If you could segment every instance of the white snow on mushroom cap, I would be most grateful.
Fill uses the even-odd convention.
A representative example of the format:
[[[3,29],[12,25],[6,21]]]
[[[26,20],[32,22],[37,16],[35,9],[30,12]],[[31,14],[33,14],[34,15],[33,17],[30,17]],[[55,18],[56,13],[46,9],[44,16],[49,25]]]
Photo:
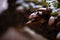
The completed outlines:
[[[42,13],[43,12],[39,11],[39,14],[42,15]]]
[[[38,13],[36,12],[35,12],[30,15],[36,15]]]
[[[39,10],[46,10],[46,8],[39,8]]]
[[[17,10],[24,10],[24,7],[23,6],[19,6],[18,8],[17,6]]]
[[[0,0],[0,13],[8,9],[8,4],[7,0]]]
[[[54,19],[55,19],[52,15],[50,18],[51,20]]]

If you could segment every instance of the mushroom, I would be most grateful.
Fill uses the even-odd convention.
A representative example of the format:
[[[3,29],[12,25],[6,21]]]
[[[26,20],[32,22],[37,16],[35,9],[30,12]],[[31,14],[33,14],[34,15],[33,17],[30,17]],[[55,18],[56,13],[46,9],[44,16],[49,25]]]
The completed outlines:
[[[0,13],[8,9],[8,4],[7,0],[0,0]]]
[[[49,19],[48,24],[50,26],[54,23],[55,19],[52,15]]]
[[[29,17],[29,19],[33,19],[38,16],[37,13],[38,12],[36,12],[32,13]]]
[[[60,32],[59,32],[56,37],[57,40],[60,40]]]

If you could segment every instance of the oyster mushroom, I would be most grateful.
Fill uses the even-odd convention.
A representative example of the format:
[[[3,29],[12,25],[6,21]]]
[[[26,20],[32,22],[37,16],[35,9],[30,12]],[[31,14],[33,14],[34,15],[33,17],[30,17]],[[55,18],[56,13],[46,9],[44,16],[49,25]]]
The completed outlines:
[[[37,13],[38,12],[36,12],[32,13],[29,17],[29,19],[32,19],[38,16]]]

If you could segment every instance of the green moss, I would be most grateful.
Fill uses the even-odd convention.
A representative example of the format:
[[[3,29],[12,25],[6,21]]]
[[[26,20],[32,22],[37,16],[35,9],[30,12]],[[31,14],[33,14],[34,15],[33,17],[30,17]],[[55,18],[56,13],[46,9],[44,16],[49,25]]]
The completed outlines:
[[[54,2],[53,6],[54,4],[54,7],[58,8],[58,3]]]
[[[57,16],[59,14],[56,12],[54,12],[49,15],[53,16]]]
[[[42,5],[48,7],[50,3],[48,2],[45,1],[47,0],[42,0]]]

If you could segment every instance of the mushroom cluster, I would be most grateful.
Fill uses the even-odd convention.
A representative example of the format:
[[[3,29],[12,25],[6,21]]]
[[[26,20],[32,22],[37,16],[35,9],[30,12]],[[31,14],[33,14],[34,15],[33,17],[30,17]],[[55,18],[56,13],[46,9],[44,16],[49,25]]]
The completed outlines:
[[[59,18],[60,20],[60,9],[58,4],[59,4],[57,0],[26,0],[25,2],[21,3],[21,7],[22,6],[27,10],[28,10],[30,11],[26,14],[30,13],[29,16],[27,16],[28,19],[26,20],[28,20],[26,24],[28,26],[33,29],[38,33],[41,33],[46,37],[52,40],[55,39],[56,35],[56,29],[59,28],[58,26],[60,26],[59,23],[60,25],[59,21],[60,22]],[[58,28],[56,28],[56,27],[57,27]],[[51,38],[51,36],[52,36],[52,37]]]
[[[26,25],[30,27],[31,28],[36,31],[36,32],[41,34],[41,33],[46,37],[51,40],[54,40],[56,36],[59,36],[55,34],[59,34],[57,33],[60,32],[58,29],[60,29],[60,9],[58,0],[25,0],[19,4],[22,4],[18,7],[20,7],[20,11],[21,10],[24,12],[21,8],[22,5],[23,7],[26,11],[28,16],[27,17],[28,22],[27,20]],[[59,32],[56,31],[57,29],[58,31]],[[30,12],[27,12],[28,11]],[[56,27],[57,27],[57,28],[56,29]],[[58,37],[57,38],[58,40]]]

